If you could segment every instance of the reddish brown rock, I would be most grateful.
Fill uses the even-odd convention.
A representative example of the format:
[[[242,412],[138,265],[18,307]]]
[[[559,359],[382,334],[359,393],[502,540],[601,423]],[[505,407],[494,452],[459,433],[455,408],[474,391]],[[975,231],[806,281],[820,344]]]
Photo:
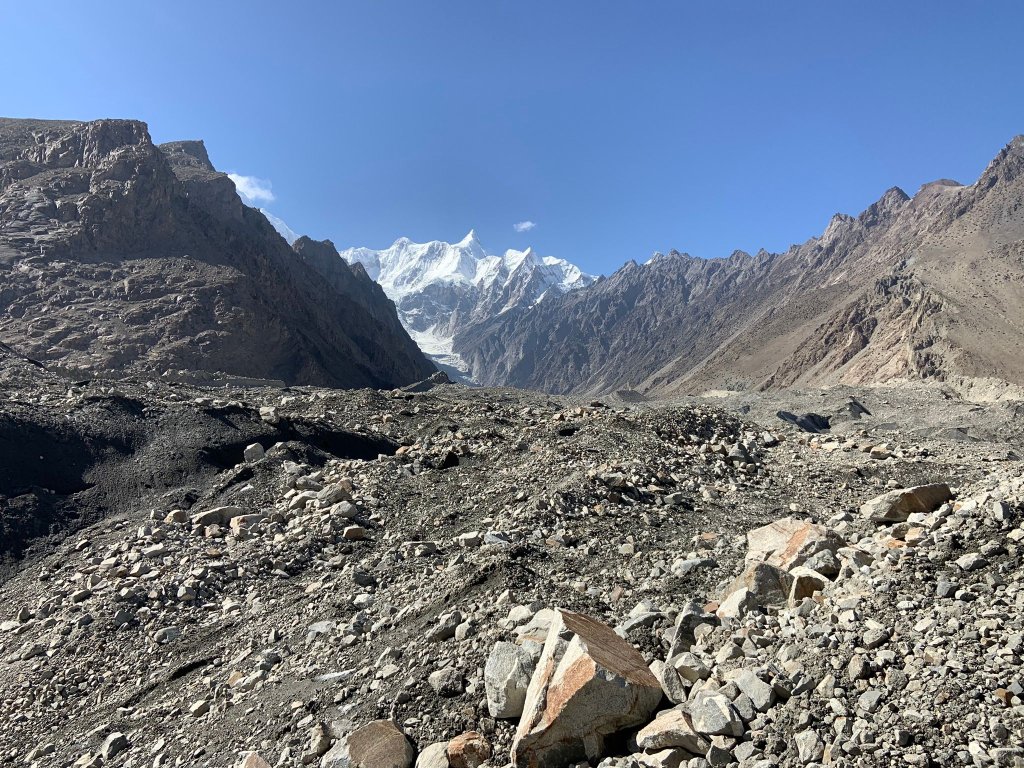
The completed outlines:
[[[802,564],[811,556],[823,550],[828,550],[834,553],[845,544],[842,538],[836,533],[820,525],[788,517],[750,531],[747,535],[748,550],[746,560],[758,560],[787,571]]]
[[[449,741],[447,748],[447,756],[449,765],[453,768],[477,768],[491,757],[492,751],[491,745],[483,735],[475,731],[471,731],[460,735]]]

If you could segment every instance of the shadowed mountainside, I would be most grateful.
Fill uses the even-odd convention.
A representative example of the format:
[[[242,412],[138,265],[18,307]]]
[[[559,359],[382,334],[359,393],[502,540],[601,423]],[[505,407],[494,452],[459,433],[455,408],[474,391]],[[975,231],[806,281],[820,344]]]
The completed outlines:
[[[316,263],[292,250],[259,211],[243,205],[229,177],[214,168],[201,141],[186,141],[154,146],[143,122],[104,119],[87,123],[3,119],[0,130],[0,338],[29,357],[86,372],[187,370],[342,387],[393,387],[424,378],[434,370],[402,328],[391,303],[363,271],[350,269],[340,258]]]

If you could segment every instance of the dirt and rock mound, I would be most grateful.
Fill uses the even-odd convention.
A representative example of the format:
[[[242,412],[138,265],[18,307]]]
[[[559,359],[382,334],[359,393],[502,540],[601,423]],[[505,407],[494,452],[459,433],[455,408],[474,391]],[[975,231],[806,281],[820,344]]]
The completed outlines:
[[[4,385],[0,429],[0,558],[23,557],[27,546],[64,535],[103,518],[134,513],[145,503],[194,502],[203,496],[200,489],[240,461],[247,445],[291,444],[306,461],[322,463],[330,457],[370,459],[399,447],[378,434],[366,434],[339,428],[328,419],[272,418],[255,406],[232,400],[221,400],[172,385],[135,381],[71,380],[48,372],[37,363],[0,350],[0,380]],[[245,471],[223,483],[244,482]]]

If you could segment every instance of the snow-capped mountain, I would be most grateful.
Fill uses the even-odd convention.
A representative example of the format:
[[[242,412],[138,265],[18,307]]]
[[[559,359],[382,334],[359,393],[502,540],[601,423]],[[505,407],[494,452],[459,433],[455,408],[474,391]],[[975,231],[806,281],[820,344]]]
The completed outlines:
[[[339,252],[348,263],[359,262],[395,303],[404,326],[426,354],[451,373],[465,377],[469,368],[453,350],[454,338],[471,325],[500,315],[510,310],[529,307],[549,297],[589,285],[596,279],[563,259],[537,255],[531,247],[524,251],[508,250],[502,255],[488,254],[477,238],[473,230],[458,243],[435,241],[419,244],[402,237],[387,249],[351,248]]]
[[[293,230],[281,219],[264,208],[259,208],[260,211],[283,238],[287,241],[289,245],[293,245],[299,239],[299,235]]]

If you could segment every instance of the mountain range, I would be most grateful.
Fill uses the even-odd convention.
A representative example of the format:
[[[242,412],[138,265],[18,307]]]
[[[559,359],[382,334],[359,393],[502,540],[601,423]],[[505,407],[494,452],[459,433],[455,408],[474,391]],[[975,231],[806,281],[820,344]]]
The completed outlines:
[[[435,370],[404,331],[390,301],[361,267],[347,265],[330,246],[300,238],[292,248],[258,210],[243,205],[230,178],[214,168],[201,141],[184,141],[155,146],[144,123],[128,120],[82,122],[2,119],[0,133],[0,339],[32,358],[88,375],[124,370],[159,375],[221,375],[343,387],[394,387],[426,378]]]
[[[958,380],[996,379],[1024,385],[1024,137],[1017,137],[996,156],[976,182],[967,186],[945,179],[924,185],[912,198],[895,187],[857,216],[836,214],[822,234],[781,253],[734,253],[727,258],[702,259],[673,251],[641,265],[633,262],[589,287],[490,318],[456,334],[453,346],[477,381],[561,393],[600,393],[626,389],[660,397],[722,389],[776,389],[794,385],[871,384],[909,379]]]
[[[342,387],[390,388],[422,380],[441,368],[478,384],[512,386],[558,393],[599,394],[622,391],[658,397],[704,392],[921,380],[1024,383],[1024,136],[1010,141],[972,185],[943,179],[924,185],[913,197],[894,187],[857,216],[836,214],[821,234],[780,253],[734,253],[727,258],[700,259],[675,251],[625,265],[608,278],[594,278],[565,260],[527,250],[490,254],[472,231],[458,243],[399,240],[386,249],[336,249],[333,243],[300,236],[270,213],[244,205],[229,177],[214,167],[201,140],[154,145],[144,123],[129,120],[51,121],[1,119],[0,141],[0,342],[33,359],[88,375],[119,371],[192,378],[229,377]]]
[[[595,280],[566,262],[529,251],[489,255],[472,233],[457,244],[397,242],[385,251],[347,250],[290,231],[244,201],[197,140],[154,145],[143,123],[113,119],[86,123],[0,120],[0,593],[0,752],[8,765],[102,768],[227,765],[236,768],[567,768],[589,764],[611,768],[1016,765],[1024,758],[1024,471],[1024,408],[957,396],[956,386],[824,387],[912,380],[1024,382],[1024,138],[1007,145],[973,185],[935,181],[911,197],[894,187],[858,216],[836,215],[822,234],[786,251],[703,260],[672,251]],[[445,384],[402,325],[443,351],[489,389]],[[719,389],[717,402],[673,396]]]
[[[350,264],[361,264],[395,304],[403,324],[425,353],[437,364],[451,374],[461,378],[470,372],[467,364],[453,349],[456,337],[478,324],[487,322],[514,310],[525,310],[544,301],[589,285],[596,279],[567,261],[549,256],[540,256],[531,248],[524,251],[508,250],[502,255],[488,254],[473,230],[457,243],[437,241],[415,243],[402,237],[386,249],[350,248],[341,251],[341,256]]]

